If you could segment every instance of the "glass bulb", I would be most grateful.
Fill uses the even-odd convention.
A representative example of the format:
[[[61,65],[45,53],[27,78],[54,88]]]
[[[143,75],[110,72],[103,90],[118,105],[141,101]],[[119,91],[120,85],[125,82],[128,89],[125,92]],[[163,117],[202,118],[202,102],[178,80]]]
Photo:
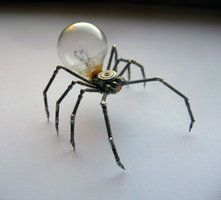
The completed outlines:
[[[103,66],[103,62],[107,52],[107,43],[106,38],[102,30],[92,24],[84,22],[80,22],[78,23],[72,24],[66,27],[62,32],[59,37],[57,47],[58,54],[60,59],[64,65],[66,67],[80,74],[81,75],[90,79],[97,75],[102,71]]]

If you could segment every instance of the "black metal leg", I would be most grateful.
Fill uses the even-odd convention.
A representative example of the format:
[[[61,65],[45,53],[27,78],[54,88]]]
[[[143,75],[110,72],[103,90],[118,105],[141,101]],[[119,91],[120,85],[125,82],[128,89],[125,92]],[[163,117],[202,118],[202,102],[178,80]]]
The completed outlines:
[[[53,81],[57,74],[59,70],[59,69],[57,66],[56,69],[55,69],[53,74],[48,83],[46,86],[46,87],[43,92],[44,100],[45,109],[46,113],[47,119],[49,122],[50,112],[49,114],[48,103],[47,96],[47,92]]]
[[[191,122],[190,123],[189,130],[190,132],[192,128],[195,121],[191,108],[189,103],[189,99],[183,94],[176,89],[172,86],[166,82],[162,79],[157,77],[153,77],[155,78],[143,79],[139,80],[131,81],[128,82],[127,85],[139,83],[148,82],[157,81],[162,83],[171,90],[184,99],[185,103],[186,106],[190,117]]]
[[[88,87],[92,87],[92,86],[86,83],[79,81],[72,81],[71,83],[65,91],[57,101],[56,104],[55,120],[55,127],[57,131],[58,134],[59,128],[59,116],[60,104],[62,101],[66,96],[75,84],[77,84],[82,85]]]
[[[116,64],[118,56],[118,54],[117,49],[115,45],[112,46],[112,47],[110,56],[107,67],[107,70],[110,70],[112,61],[113,59],[113,55],[115,59],[115,64]]]
[[[119,76],[121,76],[127,71],[125,70],[129,70],[131,65],[131,62],[129,61],[119,74]],[[128,73],[128,75],[129,75],[129,74]],[[129,78],[128,77],[128,79],[129,79]]]
[[[130,81],[131,77],[131,65],[133,65],[139,67],[141,71],[141,73],[143,77],[143,79],[146,79],[146,76],[145,71],[143,66],[137,62],[133,60],[123,59],[124,58],[119,58],[115,64],[115,65],[113,69],[114,71],[118,71],[118,66],[120,62],[125,62],[126,64],[126,65],[121,71],[119,74],[119,76],[122,76],[127,70],[128,74],[128,81]],[[146,86],[146,82],[144,82],[144,87]]]
[[[87,82],[84,84],[89,85],[91,86],[89,87],[95,87],[92,84],[92,82],[78,74],[70,70],[69,69],[62,66],[57,66],[56,69],[55,69],[53,74],[45,88],[43,92],[44,102],[46,114],[48,121],[50,116],[48,105],[47,92],[55,78],[59,71],[61,69],[80,79],[82,79],[80,80]]]
[[[59,128],[59,116],[60,104],[61,102],[69,92],[76,83],[77,82],[72,81],[71,83],[65,91],[57,101],[56,104],[55,120],[55,127],[58,134]]]
[[[108,136],[109,141],[114,155],[116,161],[118,166],[125,170],[125,168],[123,164],[121,162],[116,149],[113,138],[110,125],[108,114],[106,103],[106,100],[107,94],[104,94],[101,101],[101,105],[102,107],[105,120]]]
[[[70,127],[71,131],[70,138],[70,142],[72,145],[75,151],[75,143],[74,136],[75,122],[76,114],[81,101],[83,96],[84,92],[99,92],[98,90],[94,89],[81,89],[76,103],[70,118]]]
[[[132,80],[131,79],[131,66],[129,66],[127,71],[128,73],[128,81]]]

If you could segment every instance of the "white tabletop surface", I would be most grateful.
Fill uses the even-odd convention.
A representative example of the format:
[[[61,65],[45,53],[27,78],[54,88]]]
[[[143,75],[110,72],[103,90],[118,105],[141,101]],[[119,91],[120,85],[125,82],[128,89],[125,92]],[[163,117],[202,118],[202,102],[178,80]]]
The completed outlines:
[[[221,21],[217,11],[212,11],[187,9],[174,11],[173,9],[152,7],[141,12],[136,8],[130,7],[122,8],[115,12],[104,9],[96,12],[94,5],[85,9],[76,9],[73,5],[66,9],[59,10],[59,5],[54,12],[53,5],[43,9],[1,9],[0,16],[0,42],[1,46],[0,61],[0,200],[40,200],[62,199],[91,200],[103,199],[108,200],[163,200],[221,200],[221,85]],[[108,96],[108,109],[114,138],[121,160],[126,167],[126,171],[121,170],[116,164],[109,145],[102,111],[100,107],[101,94],[85,94],[79,109],[76,121],[76,152],[73,152],[72,147],[69,142],[70,124],[70,116],[79,93],[80,87],[76,86],[62,103],[60,117],[60,135],[57,137],[54,125],[54,114],[56,101],[71,81],[77,79],[61,71],[48,93],[51,118],[47,123],[43,102],[42,92],[48,81],[56,65],[61,64],[56,53],[56,45],[58,36],[63,28],[69,24],[78,21],[88,21],[102,28],[108,39],[109,49],[114,42],[118,47],[119,57],[134,59],[143,64],[148,77],[161,77],[189,97],[196,122],[191,133],[187,132],[190,120],[183,100],[160,83],[148,83],[145,90],[141,84],[124,87],[120,93]],[[133,70],[132,79],[141,78],[139,70]]]

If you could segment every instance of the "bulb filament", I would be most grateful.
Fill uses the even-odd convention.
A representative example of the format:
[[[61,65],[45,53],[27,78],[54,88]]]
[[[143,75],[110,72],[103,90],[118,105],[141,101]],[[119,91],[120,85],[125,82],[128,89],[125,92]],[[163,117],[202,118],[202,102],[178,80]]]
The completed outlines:
[[[82,75],[84,75],[89,78],[91,79],[99,74],[102,70],[102,65],[98,64],[97,66],[88,56],[87,53],[83,50],[75,50],[74,53],[74,57],[82,63],[82,64],[87,68],[81,71]]]
[[[87,69],[93,66],[93,64],[94,64],[92,60],[91,61],[87,54],[84,50],[75,50],[74,53],[74,57],[87,67]]]

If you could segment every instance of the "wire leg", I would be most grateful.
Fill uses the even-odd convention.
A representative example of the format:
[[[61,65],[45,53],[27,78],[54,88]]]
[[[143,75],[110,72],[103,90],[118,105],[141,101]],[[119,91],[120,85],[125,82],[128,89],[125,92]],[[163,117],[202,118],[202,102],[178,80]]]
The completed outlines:
[[[76,114],[81,101],[83,97],[84,92],[99,92],[98,90],[94,89],[81,89],[76,103],[70,118],[70,127],[71,131],[70,138],[70,143],[72,144],[74,151],[75,149],[75,142],[74,138],[75,122]]]
[[[110,70],[112,61],[113,59],[113,55],[115,59],[115,65],[118,57],[118,54],[117,49],[115,45],[112,46],[112,47],[110,56],[107,67],[107,70]]]
[[[125,168],[123,164],[121,162],[116,149],[113,138],[110,125],[108,114],[106,103],[106,100],[107,94],[104,94],[101,101],[101,105],[102,107],[105,120],[108,136],[108,137],[110,144],[111,147],[116,161],[118,166],[125,170]]]
[[[49,121],[50,114],[49,111],[48,105],[47,92],[55,78],[59,71],[61,69],[80,79],[81,79],[81,80],[86,82],[85,85],[89,87],[94,87],[90,81],[84,77],[83,77],[80,75],[70,70],[69,69],[62,66],[57,66],[53,73],[53,74],[45,88],[43,92],[44,102],[46,114],[48,121]]]
[[[171,90],[184,99],[186,107],[188,111],[189,115],[191,121],[189,126],[189,130],[190,132],[192,128],[195,121],[191,108],[189,103],[189,99],[183,94],[175,88],[166,82],[162,79],[157,77],[153,77],[155,78],[144,79],[132,81],[130,81],[126,84],[128,85],[133,84],[146,82],[150,82],[157,81],[162,83]]]
[[[46,87],[43,92],[44,101],[45,109],[48,122],[49,120],[50,114],[49,112],[48,105],[47,92],[53,81],[57,74],[59,70],[59,69],[57,66],[56,68],[53,73],[53,74],[48,83],[46,86]]]
[[[126,65],[121,71],[119,74],[119,76],[122,76],[127,70],[128,74],[128,81],[130,81],[131,77],[131,65],[132,65],[136,66],[140,68],[143,79],[146,79],[146,76],[145,71],[143,66],[137,62],[133,60],[123,59],[124,58],[119,58],[115,64],[114,68],[113,69],[114,71],[118,71],[118,66],[120,62],[125,62],[126,64]],[[146,86],[146,82],[144,82],[144,87]]]
[[[131,79],[131,66],[129,66],[127,71],[128,73],[128,81],[132,80]]]
[[[55,127],[57,131],[58,134],[59,128],[59,116],[60,104],[62,101],[66,96],[75,84],[77,84],[93,88],[91,85],[80,81],[72,81],[71,83],[61,96],[57,101],[56,104],[55,120]]]
[[[59,116],[60,104],[62,101],[66,96],[72,88],[76,83],[77,82],[72,81],[70,85],[69,85],[65,91],[57,101],[56,104],[55,120],[55,127],[58,134],[59,131]]]

